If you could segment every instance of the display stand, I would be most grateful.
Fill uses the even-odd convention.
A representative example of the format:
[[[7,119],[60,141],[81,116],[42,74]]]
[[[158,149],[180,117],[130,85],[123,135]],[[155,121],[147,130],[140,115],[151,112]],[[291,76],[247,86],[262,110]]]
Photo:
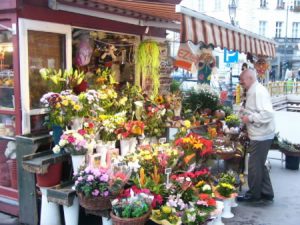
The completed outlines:
[[[64,216],[65,222],[66,225],[77,225],[79,220],[79,202],[77,197],[76,196],[76,191],[72,189],[73,183],[71,182],[67,182],[62,184],[61,184],[48,189],[47,196],[47,200],[50,202],[57,203],[55,204],[63,205]]]
[[[47,197],[47,192],[48,188],[42,187],[40,187],[40,188],[42,195],[41,215],[40,220],[40,225],[61,225],[61,223],[59,211],[59,205],[55,204],[57,203],[48,202]]]
[[[36,188],[35,174],[46,174],[50,165],[51,165],[65,161],[70,160],[70,155],[66,153],[62,154],[55,154],[51,151],[50,151],[48,146],[48,150],[26,155],[19,159],[18,157],[18,162],[20,162],[22,169],[23,167],[22,174],[25,171],[31,174],[27,176],[30,177],[29,182],[25,180],[20,182],[25,186],[29,185],[31,188],[29,195],[32,199],[27,201],[35,201],[35,203],[37,198],[35,190]],[[37,224],[38,218],[38,211],[36,203],[32,205],[36,206],[32,209],[37,211],[33,214],[35,220],[27,223],[29,224]],[[46,196],[47,189],[41,188],[42,194],[42,206],[46,204],[45,201],[48,202]],[[28,207],[28,202],[24,202],[24,208]],[[45,136],[52,141],[51,136]],[[41,210],[42,214],[46,210]],[[41,220],[45,218],[41,215]],[[54,213],[54,207],[51,207]],[[41,142],[41,145],[46,144]]]

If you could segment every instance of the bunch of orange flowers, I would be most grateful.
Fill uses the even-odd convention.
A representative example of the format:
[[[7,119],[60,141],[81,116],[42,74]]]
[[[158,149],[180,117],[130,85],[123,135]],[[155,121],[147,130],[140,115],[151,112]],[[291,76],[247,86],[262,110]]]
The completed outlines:
[[[184,155],[184,159],[185,164],[190,164],[190,162],[195,158],[197,162],[197,158],[203,158],[213,153],[213,147],[212,149],[213,144],[212,140],[209,140],[204,138],[198,134],[194,133],[189,133],[188,135],[182,138],[180,138],[175,141],[175,145],[183,149]]]

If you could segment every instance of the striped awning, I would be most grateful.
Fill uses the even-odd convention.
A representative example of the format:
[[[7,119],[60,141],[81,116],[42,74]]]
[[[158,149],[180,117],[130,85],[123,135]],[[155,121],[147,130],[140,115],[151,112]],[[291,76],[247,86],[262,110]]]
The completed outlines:
[[[254,55],[260,56],[275,57],[275,42],[262,36],[250,32],[243,29],[238,28],[232,25],[208,16],[203,14],[203,18],[196,18],[192,16],[188,15],[182,14],[181,25],[181,42],[185,42],[190,41],[197,45],[199,42],[203,42],[207,45],[211,43],[216,47],[226,48],[230,50],[236,50],[240,52],[248,53],[248,52]],[[200,12],[196,14],[201,15]]]

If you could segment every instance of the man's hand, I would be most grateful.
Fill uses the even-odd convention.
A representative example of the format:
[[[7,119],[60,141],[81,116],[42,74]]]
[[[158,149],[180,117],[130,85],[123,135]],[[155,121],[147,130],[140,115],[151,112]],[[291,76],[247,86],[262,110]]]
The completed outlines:
[[[250,123],[251,122],[248,115],[243,115],[242,117],[241,115],[241,119],[244,124]]]

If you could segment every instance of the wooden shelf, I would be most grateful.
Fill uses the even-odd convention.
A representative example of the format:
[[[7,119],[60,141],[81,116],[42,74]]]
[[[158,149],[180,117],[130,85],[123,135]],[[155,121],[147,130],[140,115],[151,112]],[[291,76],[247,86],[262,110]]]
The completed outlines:
[[[69,181],[55,186],[48,189],[47,192],[47,198],[49,202],[53,202],[59,204],[59,205],[72,206],[73,204],[74,197],[76,196],[76,191],[72,189],[72,188],[74,184],[72,181]]]
[[[45,151],[32,154],[23,156],[23,161],[22,163],[23,169],[29,172],[39,174],[44,174],[48,172],[48,167],[53,164],[64,161],[66,161],[70,158],[70,154],[68,153],[54,154],[50,149],[49,151]]]
[[[14,89],[14,86],[0,86],[0,88]]]
[[[0,135],[0,139],[2,139],[14,141],[16,140],[15,136],[10,136]]]

